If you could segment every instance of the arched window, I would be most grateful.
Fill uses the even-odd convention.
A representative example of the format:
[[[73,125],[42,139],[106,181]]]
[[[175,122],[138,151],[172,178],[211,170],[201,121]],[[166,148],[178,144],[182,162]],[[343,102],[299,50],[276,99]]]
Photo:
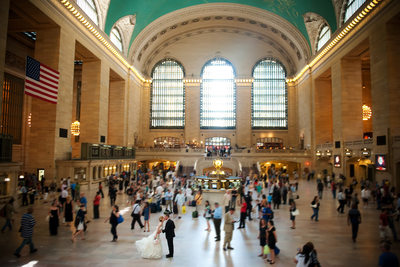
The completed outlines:
[[[287,89],[285,81],[286,77],[286,72],[284,67],[281,63],[274,59],[264,59],[256,64],[253,70],[253,78],[254,78],[252,90],[252,128],[269,129],[287,129]]]
[[[116,47],[121,51],[122,51],[122,39],[119,30],[115,27],[114,27],[111,32],[110,37],[111,40]]]
[[[236,94],[234,77],[235,79],[235,73],[232,64],[227,60],[220,58],[214,58],[206,63],[203,68],[201,73],[202,81],[201,87],[200,118],[200,128],[204,129],[215,128],[219,128],[234,129],[236,126]]]
[[[157,64],[154,68],[152,72],[151,101],[151,105],[150,115],[151,113],[150,124],[150,128],[184,128],[185,118],[185,91],[183,79],[184,75],[184,71],[182,65],[175,61],[170,59],[165,59]]]
[[[330,29],[328,25],[324,25],[321,30],[318,36],[317,43],[317,51],[319,51],[326,43],[330,38],[331,37],[331,33]]]
[[[96,7],[94,2],[92,1],[94,0],[77,0],[77,3],[80,8],[84,11],[95,24],[98,25],[98,15]]]
[[[345,10],[344,23],[362,6],[365,2],[365,0],[348,0],[346,4]]]

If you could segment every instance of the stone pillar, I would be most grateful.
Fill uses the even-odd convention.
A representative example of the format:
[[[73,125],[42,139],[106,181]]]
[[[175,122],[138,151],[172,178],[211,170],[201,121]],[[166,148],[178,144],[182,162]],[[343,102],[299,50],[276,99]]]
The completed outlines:
[[[96,61],[83,62],[82,69],[82,82],[81,105],[81,128],[80,143],[100,143],[100,136],[106,136],[106,141],[107,143],[108,121],[108,109],[109,87],[109,69],[101,60],[94,60]]]
[[[126,98],[125,81],[123,80],[121,81],[111,81],[109,87],[109,101],[108,134],[108,138],[107,143],[111,145],[115,145],[124,146],[125,144],[126,122],[125,110],[126,106],[125,107]]]
[[[245,83],[236,83],[236,90],[237,94],[236,99],[236,143],[240,147],[252,147],[252,138],[251,109],[252,105],[251,100],[252,99],[251,94],[252,83],[247,82]],[[236,144],[231,142],[232,146]]]
[[[327,142],[332,143],[333,139],[332,138],[332,96],[331,79],[325,78],[318,78],[314,80],[314,91],[315,89],[314,97],[315,95],[314,106],[315,108],[314,113],[317,115],[314,117],[315,121],[315,140],[316,144],[322,144]]]
[[[0,15],[0,69],[0,85],[1,83],[0,90],[0,119],[2,115],[2,102],[4,74],[5,57],[6,51],[7,36],[8,30],[8,16],[9,12],[10,0],[3,0],[1,4]]]
[[[296,147],[298,147],[300,141],[299,137],[298,128],[298,117],[297,111],[298,107],[297,88],[297,86],[291,85],[287,85],[288,95],[288,141],[287,139],[285,146]]]
[[[189,83],[188,81],[185,85],[185,125],[184,138],[184,142],[196,139],[196,140],[204,142],[204,138],[200,138],[200,83],[196,82],[197,83]]]
[[[45,168],[45,176],[49,179],[56,177],[55,160],[61,159],[68,159],[71,149],[69,138],[63,138],[59,137],[59,128],[70,129],[72,106],[74,60],[75,50],[74,41],[67,29],[53,28],[46,29],[38,30],[34,56],[40,62],[60,72],[58,95],[58,104],[52,104],[33,97],[29,97],[31,101],[30,111],[32,114],[32,125],[27,134],[28,144],[26,151],[26,169],[35,173],[37,168]]]
[[[127,138],[127,145],[130,146],[138,145],[135,141],[135,136],[137,143],[141,139],[141,134],[142,128],[140,122],[142,119],[141,115],[142,105],[141,97],[143,88],[141,84],[135,78],[132,74],[128,74],[127,83],[127,99],[126,103],[127,107],[127,134],[126,132]]]

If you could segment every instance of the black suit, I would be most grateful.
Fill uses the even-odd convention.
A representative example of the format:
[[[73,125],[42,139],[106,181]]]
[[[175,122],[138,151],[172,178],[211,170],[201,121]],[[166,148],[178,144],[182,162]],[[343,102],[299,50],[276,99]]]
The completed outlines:
[[[165,225],[165,227],[163,231],[164,232],[168,243],[169,253],[168,255],[172,257],[174,253],[173,240],[173,239],[175,236],[174,230],[175,228],[174,222],[171,220],[169,218]]]

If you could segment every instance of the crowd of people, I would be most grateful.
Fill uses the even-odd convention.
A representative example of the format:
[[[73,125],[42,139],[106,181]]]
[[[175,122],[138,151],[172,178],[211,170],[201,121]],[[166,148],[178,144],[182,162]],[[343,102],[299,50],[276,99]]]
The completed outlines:
[[[287,171],[269,170],[267,175],[248,175],[237,188],[226,189],[221,202],[212,203],[204,198],[202,188],[195,187],[192,179],[185,177],[175,177],[174,172],[143,172],[132,175],[128,172],[109,176],[105,182],[99,182],[96,186],[96,194],[91,205],[87,199],[84,192],[80,192],[80,185],[69,178],[62,180],[60,185],[53,187],[44,183],[41,188],[49,187],[49,191],[41,190],[36,196],[46,202],[48,198],[44,193],[51,194],[51,203],[46,220],[49,222],[49,235],[57,235],[60,223],[71,225],[72,232],[71,241],[75,243],[78,238],[84,240],[88,222],[100,219],[99,208],[104,197],[103,184],[108,187],[108,195],[110,199],[111,211],[105,222],[111,225],[112,242],[118,242],[117,226],[124,221],[116,201],[119,194],[127,194],[128,204],[132,208],[130,229],[134,230],[137,223],[144,232],[150,232],[150,216],[163,211],[165,215],[159,217],[157,226],[152,234],[136,243],[136,247],[143,258],[161,258],[160,236],[165,230],[169,249],[168,257],[173,257],[173,241],[175,225],[171,226],[173,219],[181,219],[188,206],[196,206],[191,216],[196,219],[201,211],[207,226],[206,231],[215,230],[215,242],[221,241],[221,227],[224,232],[223,251],[233,250],[231,243],[235,229],[246,229],[247,221],[258,220],[259,230],[258,238],[261,250],[260,257],[270,264],[274,264],[279,254],[277,228],[274,211],[278,210],[283,205],[288,205],[289,211],[290,229],[296,230],[296,217],[301,213],[296,202],[299,197],[298,173],[294,172],[290,181]],[[360,189],[363,208],[367,208],[371,203],[376,203],[376,208],[381,211],[379,218],[379,233],[381,240],[382,255],[379,259],[380,266],[398,266],[398,260],[390,250],[391,242],[398,242],[395,221],[399,221],[400,195],[395,196],[395,188],[387,181],[375,184],[361,179],[360,186],[355,179],[347,186],[343,177],[336,178],[320,172],[316,177],[316,195],[310,201],[310,207],[312,211],[311,220],[319,221],[319,210],[324,207],[321,202],[325,191],[331,191],[333,199],[338,201],[337,213],[342,214],[348,209],[347,222],[352,228],[352,240],[356,243],[359,225],[362,221],[358,193]],[[19,257],[22,247],[29,244],[31,254],[37,251],[33,243],[32,236],[35,220],[33,216],[33,206],[31,205],[21,219],[21,234],[23,241],[13,255]],[[294,260],[296,266],[320,266],[314,244],[310,241],[299,248]],[[12,217],[15,212],[13,199],[5,206],[6,220],[2,233],[7,227],[12,230]],[[26,184],[21,184],[22,206],[27,204],[24,198]],[[88,218],[88,209],[90,205],[93,209],[93,218]],[[309,180],[314,180],[314,175],[308,175]],[[30,185],[35,187],[35,182]]]

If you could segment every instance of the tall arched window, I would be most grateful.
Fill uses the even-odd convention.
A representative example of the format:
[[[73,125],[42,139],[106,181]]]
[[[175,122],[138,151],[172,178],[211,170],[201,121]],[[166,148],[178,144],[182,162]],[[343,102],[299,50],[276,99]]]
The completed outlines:
[[[252,128],[269,129],[287,129],[287,89],[285,81],[286,77],[286,72],[284,67],[281,63],[274,59],[264,59],[256,64],[253,70],[253,78],[254,78],[252,90]]]
[[[218,128],[233,129],[236,127],[236,91],[234,77],[235,79],[235,73],[232,64],[227,60],[220,58],[214,58],[206,63],[203,68],[201,73],[202,81],[201,88],[200,129]]]
[[[110,33],[110,38],[114,45],[121,51],[122,51],[122,39],[119,31],[115,26]]]
[[[77,3],[80,8],[84,11],[95,24],[98,25],[98,15],[96,7],[94,2],[92,1],[94,0],[77,0]]]
[[[344,23],[362,6],[365,2],[367,0],[348,0],[346,4],[345,10]]]
[[[330,38],[331,37],[331,33],[330,29],[328,25],[324,25],[321,30],[318,36],[317,43],[317,51],[319,51],[326,43]]]
[[[184,128],[185,118],[185,91],[183,79],[184,75],[184,71],[181,64],[171,59],[166,59],[156,64],[152,72],[152,80],[151,93],[150,128]]]

